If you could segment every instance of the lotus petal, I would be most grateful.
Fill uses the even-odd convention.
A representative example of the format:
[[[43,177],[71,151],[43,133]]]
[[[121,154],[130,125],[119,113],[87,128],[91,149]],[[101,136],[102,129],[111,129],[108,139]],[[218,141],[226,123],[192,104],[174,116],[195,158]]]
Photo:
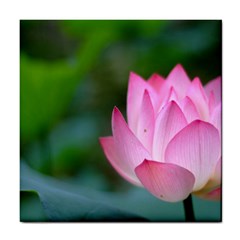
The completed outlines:
[[[124,119],[120,111],[115,107],[113,111],[112,118],[112,129],[115,146],[116,151],[117,155],[121,161],[125,161],[126,165],[128,165],[131,170],[132,174],[134,174],[134,171],[135,167],[139,165],[145,158],[149,158],[150,154],[129,128]]]
[[[193,174],[188,170],[176,165],[169,163],[162,163],[150,160],[144,160],[135,170],[136,174],[141,182],[145,188],[155,196],[165,201],[171,202],[175,202],[183,200],[188,197],[191,192],[192,191],[195,179]]]
[[[125,161],[125,159],[120,159],[118,155],[117,154],[115,145],[114,140],[112,136],[108,137],[101,137],[99,140],[105,154],[110,163],[117,172],[125,179],[133,184],[138,186],[142,186],[135,174],[133,172],[128,163],[128,162]]]
[[[187,90],[191,83],[190,79],[184,69],[181,64],[177,64],[172,71],[171,71],[166,79],[167,83],[170,85],[168,86],[173,86],[177,94],[180,98],[183,98],[185,95]]]
[[[147,90],[145,90],[143,98],[140,112],[138,122],[137,136],[138,138],[145,147],[150,153],[152,152],[152,148],[153,136],[155,121],[155,115],[154,111],[149,94]]]
[[[195,120],[188,125],[175,135],[173,139],[169,143],[166,149],[165,156],[165,162],[176,164],[185,168],[192,172],[195,176],[195,180],[194,191],[200,190],[208,181],[215,167],[220,156],[220,140],[218,131],[213,125],[199,120]]]
[[[204,88],[206,93],[208,97],[210,96],[211,92],[213,92],[216,100],[216,104],[217,103],[221,102],[221,77],[218,77],[212,80],[209,83],[208,82]]]
[[[153,159],[156,160],[163,162],[164,160],[164,153],[167,145],[174,135],[184,127],[187,125],[187,122],[184,115],[178,105],[173,101],[172,101],[166,105],[159,113],[156,120],[153,144]]]

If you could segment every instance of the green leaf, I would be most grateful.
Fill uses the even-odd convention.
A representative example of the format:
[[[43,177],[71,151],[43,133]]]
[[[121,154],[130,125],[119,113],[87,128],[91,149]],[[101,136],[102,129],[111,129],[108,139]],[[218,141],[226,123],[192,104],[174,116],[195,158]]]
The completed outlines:
[[[221,209],[222,209],[220,201],[211,201],[199,198],[200,197],[195,197],[193,194],[193,200],[194,210],[196,218],[197,221],[204,222],[217,222],[221,221],[222,217],[221,216]]]
[[[21,192],[20,193],[20,220],[24,222],[43,222],[48,220],[44,212],[37,193],[34,191],[23,191]]]
[[[134,187],[130,187],[128,191],[122,192],[105,192],[94,190],[93,187],[98,185],[94,181],[100,182],[98,178],[94,175],[91,176],[92,180],[92,188],[85,187],[90,183],[82,180],[78,181],[75,179],[62,181],[42,175],[31,169],[23,162],[21,165],[21,191],[36,191],[42,204],[46,215],[50,221],[139,221],[170,222],[185,221],[184,211],[182,202],[174,203],[163,202],[153,196],[143,188]],[[197,221],[221,221],[221,203],[203,200],[194,196],[194,210]]]
[[[63,187],[61,187],[61,182],[58,181],[46,176],[44,176],[34,171],[28,167],[25,163],[21,162],[21,191],[36,191],[39,197],[43,207],[45,213],[49,221],[63,222],[68,221],[136,221],[148,221],[142,217],[121,210],[96,199],[87,197],[83,195],[69,191]]]

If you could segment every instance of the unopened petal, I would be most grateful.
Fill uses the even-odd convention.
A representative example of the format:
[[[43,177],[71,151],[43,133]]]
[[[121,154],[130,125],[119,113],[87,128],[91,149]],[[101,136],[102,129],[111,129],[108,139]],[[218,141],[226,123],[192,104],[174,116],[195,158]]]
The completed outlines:
[[[173,101],[172,101],[166,105],[159,113],[156,120],[155,127],[153,145],[153,159],[163,162],[164,160],[164,154],[166,147],[169,142],[174,136],[174,135],[187,125],[187,122],[184,116],[184,115],[178,105]]]
[[[175,87],[171,87],[167,89],[165,89],[165,91],[166,93],[164,98],[163,99],[160,103],[158,109],[157,113],[158,112],[160,112],[165,105],[167,105],[169,102],[174,101],[178,103],[178,97],[176,92],[174,88]]]
[[[148,79],[148,83],[154,88],[156,92],[159,92],[161,89],[165,81],[163,77],[155,73]]]
[[[202,120],[207,121],[209,120],[209,109],[208,100],[203,88],[203,87],[199,78],[196,77],[191,84],[191,85],[187,92],[187,95],[192,101],[196,107],[197,110]]]
[[[182,66],[183,65],[180,64],[176,65],[172,71],[171,71],[166,79],[166,80],[169,85],[174,87],[177,94],[180,98],[183,98],[185,96],[186,92],[189,87],[191,82],[186,72]]]
[[[185,97],[180,103],[180,106],[186,118],[188,123],[189,123],[195,120],[200,118],[200,117],[196,108],[196,107],[192,101],[189,97]]]
[[[154,111],[149,94],[147,90],[145,90],[143,98],[139,115],[138,123],[137,136],[138,138],[145,147],[149,152],[151,155],[152,149],[153,135],[155,123],[155,115]]]
[[[150,154],[129,128],[124,119],[120,111],[115,107],[113,111],[112,118],[112,130],[114,139],[115,147],[117,154],[122,161],[125,161],[127,165],[128,165],[134,175],[134,171],[135,167],[139,165],[145,158],[149,158]]]
[[[216,105],[216,109],[215,107],[212,113],[210,122],[218,129],[220,136],[221,139],[221,132],[222,128],[221,124],[222,116],[221,117],[222,113],[222,109],[221,104],[220,102],[217,107]]]
[[[128,89],[127,102],[127,112],[128,124],[131,130],[135,132],[137,131],[137,125],[140,108],[143,96],[144,90],[146,89],[146,85],[143,79],[135,73],[131,72],[130,74],[129,81]]]
[[[209,97],[212,91],[214,94],[214,96],[216,100],[216,104],[217,103],[221,102],[221,77],[217,77],[217,78],[210,81],[210,82],[206,84],[204,88],[207,95]]]
[[[154,90],[150,84],[149,84],[142,78],[138,75],[132,72],[130,74],[129,81],[127,99],[127,114],[128,124],[131,130],[135,133],[137,132],[138,119],[144,93],[145,90],[149,90],[148,91],[152,100],[153,105],[155,105],[157,100],[157,93],[154,92]]]
[[[210,95],[208,97],[208,103],[209,111],[210,115],[211,115],[213,111],[216,106],[216,101],[213,91],[211,91]]]

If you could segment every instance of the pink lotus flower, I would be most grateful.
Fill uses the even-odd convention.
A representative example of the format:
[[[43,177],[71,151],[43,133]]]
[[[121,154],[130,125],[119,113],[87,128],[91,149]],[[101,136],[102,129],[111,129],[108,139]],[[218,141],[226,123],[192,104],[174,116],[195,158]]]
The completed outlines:
[[[166,79],[156,74],[154,74],[146,81],[136,74],[131,72],[129,82],[127,100],[127,113],[128,125],[125,121],[120,111],[115,107],[112,114],[112,128],[113,136],[99,138],[101,145],[107,158],[115,170],[124,178],[128,181],[138,186],[143,186],[156,197],[165,201],[174,202],[186,199],[192,192],[202,197],[210,199],[219,199],[221,192],[221,83],[221,77],[211,80],[204,88],[198,76],[191,81],[181,65],[177,65],[170,73]]]

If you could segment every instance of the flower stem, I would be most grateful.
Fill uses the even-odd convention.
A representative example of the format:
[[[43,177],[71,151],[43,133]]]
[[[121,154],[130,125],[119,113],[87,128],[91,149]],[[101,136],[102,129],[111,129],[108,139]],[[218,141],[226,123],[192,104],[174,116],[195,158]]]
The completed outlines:
[[[185,216],[186,222],[195,222],[195,219],[193,205],[191,193],[183,202],[184,206]]]

